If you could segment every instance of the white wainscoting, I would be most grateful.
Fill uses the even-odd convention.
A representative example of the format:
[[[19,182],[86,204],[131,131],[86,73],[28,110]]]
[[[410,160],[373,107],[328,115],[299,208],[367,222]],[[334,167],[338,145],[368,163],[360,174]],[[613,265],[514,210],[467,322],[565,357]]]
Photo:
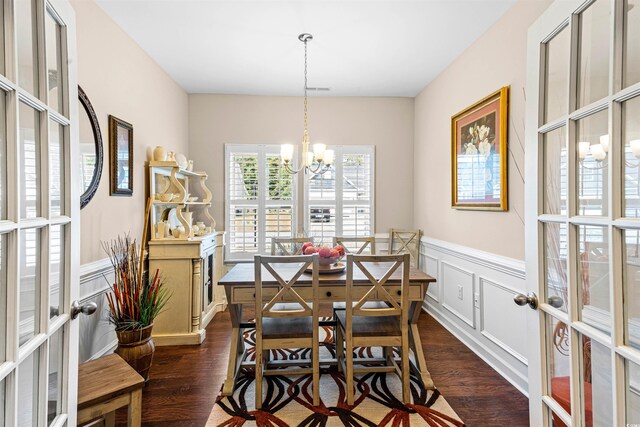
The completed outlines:
[[[80,269],[80,303],[95,302],[98,307],[97,312],[90,316],[81,315],[79,319],[80,323],[79,328],[80,337],[79,344],[79,359],[81,363],[104,355],[113,352],[117,345],[117,339],[113,327],[108,320],[108,309],[105,296],[109,288],[109,283],[113,282],[113,267],[109,258],[82,265]]]
[[[454,335],[525,395],[527,395],[527,346],[525,308],[516,306],[513,301],[513,295],[517,293],[525,293],[525,262],[426,237],[422,238],[420,267],[438,281],[429,288],[424,305],[426,311]]]

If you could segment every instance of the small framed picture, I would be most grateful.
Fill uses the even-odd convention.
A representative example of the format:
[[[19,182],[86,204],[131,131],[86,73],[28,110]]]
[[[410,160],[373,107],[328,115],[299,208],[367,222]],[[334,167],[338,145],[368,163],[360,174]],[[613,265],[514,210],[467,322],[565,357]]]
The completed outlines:
[[[504,87],[468,107],[451,118],[452,146],[452,207],[458,209],[493,210],[508,211],[507,165],[508,99],[509,87]]]
[[[110,159],[110,194],[113,196],[132,196],[133,192],[133,126],[129,123],[110,115],[109,118],[109,137]]]

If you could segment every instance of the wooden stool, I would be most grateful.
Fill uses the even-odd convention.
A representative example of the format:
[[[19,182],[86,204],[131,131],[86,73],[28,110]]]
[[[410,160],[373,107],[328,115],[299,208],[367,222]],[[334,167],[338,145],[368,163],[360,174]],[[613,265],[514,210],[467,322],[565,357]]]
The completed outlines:
[[[105,426],[113,426],[115,422],[115,410],[128,405],[128,425],[132,427],[139,427],[141,423],[142,389],[145,380],[117,354],[112,354],[79,365],[78,380],[78,426],[104,416]]]

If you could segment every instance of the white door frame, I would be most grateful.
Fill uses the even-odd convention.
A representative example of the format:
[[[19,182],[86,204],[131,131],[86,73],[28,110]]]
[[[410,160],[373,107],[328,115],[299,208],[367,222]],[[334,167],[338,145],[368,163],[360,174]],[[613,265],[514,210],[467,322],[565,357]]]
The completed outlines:
[[[30,372],[39,390],[32,397],[33,407],[31,412],[39,427],[47,427],[49,372],[49,354],[55,354],[61,372],[57,370],[59,391],[58,414],[50,426],[76,425],[79,321],[70,321],[71,302],[79,298],[80,189],[78,151],[78,106],[75,13],[68,0],[32,0],[32,15],[35,19],[34,37],[36,42],[34,53],[38,66],[35,76],[39,90],[36,96],[18,85],[18,18],[15,12],[16,0],[5,0],[3,4],[5,69],[0,71],[0,94],[6,101],[6,139],[7,177],[6,184],[7,216],[0,219],[0,231],[7,239],[7,251],[1,255],[7,258],[6,281],[7,285],[6,306],[0,312],[6,322],[5,354],[0,360],[0,380],[5,384],[4,419],[0,419],[0,425],[17,426],[21,402],[18,395],[20,380],[19,366],[31,355],[38,357],[38,368]],[[34,112],[38,129],[36,136],[40,151],[39,186],[39,214],[34,218],[21,218],[21,184],[25,177],[20,165],[20,112],[21,104]],[[21,274],[20,255],[26,253],[19,238],[23,230],[39,229],[40,250],[34,254],[39,260],[40,284],[36,280],[35,299],[34,335],[19,345],[20,327]],[[60,179],[65,194],[59,203],[64,212],[60,215],[51,212],[49,145],[59,124],[64,128],[62,139],[64,170]],[[59,24],[59,52],[63,56],[54,79],[64,92],[60,113],[48,103],[50,86],[46,50],[49,43],[45,29],[46,21]],[[61,242],[64,251],[60,257],[60,265],[65,274],[58,288],[62,294],[57,315],[50,317],[50,229],[58,226],[62,229]],[[53,348],[52,335],[59,331],[63,331],[62,348]]]

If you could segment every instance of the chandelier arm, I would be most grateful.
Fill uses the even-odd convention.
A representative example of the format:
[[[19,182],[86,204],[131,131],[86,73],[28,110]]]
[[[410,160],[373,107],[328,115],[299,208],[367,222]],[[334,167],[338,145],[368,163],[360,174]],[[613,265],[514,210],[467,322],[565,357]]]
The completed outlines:
[[[305,166],[303,164],[300,168],[296,169],[290,168],[292,167],[288,164],[290,163],[284,163],[283,165],[286,170],[291,174],[296,174],[303,170]]]
[[[580,166],[585,169],[588,170],[599,170],[606,169],[608,165],[604,162],[602,161],[598,161],[599,166],[591,167],[587,166],[582,162],[580,162]]]

